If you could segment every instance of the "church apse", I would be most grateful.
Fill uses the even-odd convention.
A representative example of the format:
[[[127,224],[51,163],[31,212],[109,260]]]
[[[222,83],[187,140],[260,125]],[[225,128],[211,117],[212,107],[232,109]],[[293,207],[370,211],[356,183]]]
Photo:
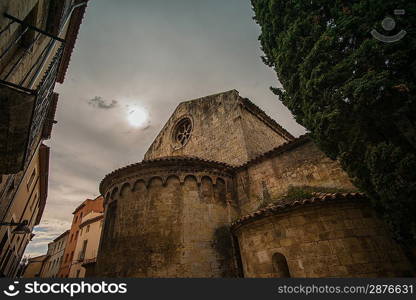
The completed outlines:
[[[399,245],[395,242],[366,197],[357,190],[338,162],[325,156],[307,135],[295,138],[248,99],[241,97],[236,90],[226,92],[180,103],[146,153],[143,161],[117,170],[106,176],[100,184],[100,191],[105,198],[104,227],[96,267],[96,276],[103,277],[334,277],[393,277],[414,275],[414,270]]]
[[[228,165],[196,159],[170,158],[135,164],[116,171],[106,177],[101,184],[101,191],[105,196],[106,217],[104,229],[105,233],[98,257],[97,270],[101,277],[220,277],[226,274],[233,277],[235,270],[232,258],[223,258],[213,242],[217,228],[226,226],[237,216],[236,205],[232,200],[232,180]]]

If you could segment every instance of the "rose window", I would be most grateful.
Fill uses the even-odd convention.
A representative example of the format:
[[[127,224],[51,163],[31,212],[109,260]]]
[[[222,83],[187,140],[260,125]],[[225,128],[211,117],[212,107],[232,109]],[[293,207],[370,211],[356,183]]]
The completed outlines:
[[[176,143],[180,146],[185,146],[189,140],[191,136],[192,130],[193,128],[191,120],[188,118],[183,118],[176,126],[174,132],[174,138]]]

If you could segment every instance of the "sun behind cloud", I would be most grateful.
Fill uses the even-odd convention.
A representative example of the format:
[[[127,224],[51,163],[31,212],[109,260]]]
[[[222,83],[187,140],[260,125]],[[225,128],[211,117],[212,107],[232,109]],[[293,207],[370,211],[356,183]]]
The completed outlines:
[[[134,127],[141,127],[145,125],[147,123],[148,119],[148,115],[147,111],[142,108],[138,107],[135,108],[130,110],[128,113],[127,119],[130,125]]]

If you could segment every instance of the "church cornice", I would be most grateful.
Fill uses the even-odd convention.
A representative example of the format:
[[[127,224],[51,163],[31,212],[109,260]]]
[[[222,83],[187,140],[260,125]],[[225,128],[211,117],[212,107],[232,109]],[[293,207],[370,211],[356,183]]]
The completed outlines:
[[[133,182],[129,184],[132,185],[142,178],[147,182],[154,178],[159,177],[164,183],[170,177],[176,175],[183,180],[188,175],[199,174],[201,178],[204,174],[211,174],[217,177],[232,177],[234,173],[234,169],[233,166],[220,162],[188,156],[178,157],[165,157],[148,160],[144,160],[141,162],[132,164],[118,169],[106,175],[100,184],[100,191],[103,195],[111,186],[119,185],[124,183]]]
[[[348,201],[369,201],[365,194],[356,192],[357,193],[315,193],[314,197],[298,200],[286,201],[278,202],[274,204],[271,204],[263,208],[234,220],[231,224],[231,230],[235,231],[242,226],[253,222],[258,220],[296,209],[307,206],[311,206],[331,202],[329,203]]]
[[[236,172],[243,170],[251,166],[273,157],[283,154],[311,141],[308,135],[303,135],[262,154],[240,166],[234,166],[221,162],[190,156],[174,156],[151,159],[129,165],[115,170],[104,177],[100,184],[100,191],[102,194],[111,186],[123,183],[129,181],[133,181],[140,177],[146,178],[147,181],[154,177],[160,177],[164,183],[168,177],[179,173],[186,174],[198,174],[209,173],[215,176],[222,176],[233,177]]]

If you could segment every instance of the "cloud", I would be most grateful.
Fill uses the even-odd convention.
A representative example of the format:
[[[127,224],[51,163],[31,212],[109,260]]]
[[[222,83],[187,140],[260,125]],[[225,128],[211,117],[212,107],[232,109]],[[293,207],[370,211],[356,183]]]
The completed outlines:
[[[142,160],[144,154],[180,102],[236,88],[243,96],[252,100],[283,126],[296,136],[304,133],[304,129],[297,125],[288,111],[269,90],[269,86],[279,86],[275,72],[260,61],[261,51],[257,38],[260,33],[259,28],[252,19],[253,12],[248,1],[233,0],[189,1],[147,1],[125,0],[121,6],[116,0],[92,1],[82,25],[64,84],[55,86],[60,96],[56,118],[58,122],[54,127],[51,140],[45,141],[51,148],[48,198],[41,224],[36,229],[36,235],[26,251],[32,255],[46,253],[46,242],[51,241],[71,226],[73,210],[86,199],[98,196],[98,186],[104,176],[115,169]],[[132,127],[128,121],[129,112],[140,106],[149,112],[149,125],[141,127]]]
[[[118,103],[119,102],[115,100],[107,101],[103,99],[103,98],[99,96],[95,96],[95,97],[87,101],[89,105],[101,109],[111,109],[116,107]]]
[[[46,253],[47,245],[51,242],[57,237],[70,228],[71,224],[69,221],[65,221],[57,219],[44,219],[40,225],[36,227],[33,232],[35,235],[31,242],[29,244],[26,250],[25,255],[26,256],[34,257]]]

